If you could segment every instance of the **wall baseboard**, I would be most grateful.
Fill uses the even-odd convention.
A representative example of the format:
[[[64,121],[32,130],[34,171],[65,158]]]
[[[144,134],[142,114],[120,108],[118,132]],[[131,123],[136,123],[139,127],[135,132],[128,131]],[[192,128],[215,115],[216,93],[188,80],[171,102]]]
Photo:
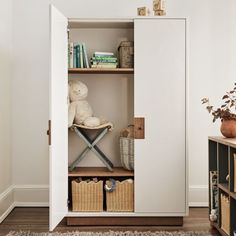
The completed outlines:
[[[31,206],[49,206],[49,186],[47,185],[18,185],[14,186],[15,197],[15,201],[17,204],[17,206],[27,206],[28,203]],[[192,207],[207,207],[208,205],[208,186],[206,185],[193,185],[189,187],[189,206]]]
[[[7,209],[0,217],[0,223],[2,223],[4,219],[8,216],[15,207],[15,203],[12,203]]]
[[[49,186],[47,185],[10,185],[4,192],[0,194],[0,224],[15,207],[48,207],[49,205]]]
[[[12,185],[11,185],[1,194],[0,195],[0,224],[3,221],[14,208],[15,207],[14,198],[14,190]]]
[[[17,207],[49,207],[49,202],[14,202],[16,208]]]
[[[208,207],[208,186],[206,185],[193,185],[189,187],[189,206],[192,207]]]
[[[16,206],[49,206],[49,186],[47,185],[15,185],[14,188],[14,200],[16,204]]]
[[[49,185],[12,185],[1,194],[0,195],[0,224],[15,207],[49,207]],[[189,187],[189,207],[208,207],[208,185],[193,185]]]

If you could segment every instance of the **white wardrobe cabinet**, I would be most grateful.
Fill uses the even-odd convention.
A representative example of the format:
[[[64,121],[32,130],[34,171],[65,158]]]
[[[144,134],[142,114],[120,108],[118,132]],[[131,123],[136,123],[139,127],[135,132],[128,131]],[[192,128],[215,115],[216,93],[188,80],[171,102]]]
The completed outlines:
[[[119,220],[125,219],[129,222],[143,222],[147,219],[154,224],[158,224],[158,219],[166,219],[169,224],[181,224],[183,216],[188,214],[187,158],[186,119],[186,78],[186,18],[143,17],[124,19],[68,19],[51,5],[51,26],[50,30],[51,40],[50,118],[49,134],[50,138],[50,230],[53,230],[64,217],[72,219],[80,218],[82,223],[87,216],[92,220],[107,219],[114,217]],[[134,201],[135,207],[134,212],[72,212],[68,203],[69,194],[68,185],[68,163],[70,159],[70,136],[68,141],[68,106],[67,101],[68,79],[78,79],[85,81],[91,91],[99,91],[99,84],[115,91],[105,94],[111,96],[110,101],[106,96],[107,107],[112,106],[112,101],[122,112],[122,117],[117,117],[116,111],[103,112],[113,120],[117,129],[104,142],[104,147],[111,157],[115,166],[119,168],[119,148],[114,146],[120,129],[137,117],[143,118],[145,130],[144,138],[135,139],[135,166],[133,175],[134,181]],[[74,41],[85,41],[89,56],[93,50],[117,50],[117,43],[124,38],[134,41],[134,69],[116,69],[109,71],[101,70],[96,72],[90,68],[82,70],[68,70],[68,39],[67,30],[68,26]],[[89,157],[81,165],[94,167],[103,165],[94,158]],[[97,100],[103,100],[103,90],[96,96]],[[91,103],[96,104],[95,99],[90,95]],[[96,37],[90,36],[96,31]],[[128,111],[125,116],[123,111]],[[104,40],[99,38],[105,36]]]

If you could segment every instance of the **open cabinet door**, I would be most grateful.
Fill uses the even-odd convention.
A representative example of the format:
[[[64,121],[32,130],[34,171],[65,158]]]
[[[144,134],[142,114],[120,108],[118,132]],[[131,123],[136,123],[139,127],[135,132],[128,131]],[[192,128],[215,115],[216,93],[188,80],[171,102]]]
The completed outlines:
[[[68,115],[68,106],[67,101],[68,91],[67,52],[67,18],[59,12],[56,8],[51,5],[50,13],[51,23],[50,31],[51,55],[50,89],[50,112],[51,128],[49,128],[49,133],[51,137],[50,154],[50,215],[49,220],[50,226],[50,230],[53,230],[66,214],[68,210],[67,208],[68,188]]]

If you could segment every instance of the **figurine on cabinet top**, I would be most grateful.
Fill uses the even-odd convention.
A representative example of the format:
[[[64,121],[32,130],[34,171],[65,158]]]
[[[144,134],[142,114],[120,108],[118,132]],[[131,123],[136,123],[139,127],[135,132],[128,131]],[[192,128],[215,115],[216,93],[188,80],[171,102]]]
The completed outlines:
[[[162,16],[166,15],[165,2],[165,0],[153,0],[153,5],[154,15],[161,16]]]

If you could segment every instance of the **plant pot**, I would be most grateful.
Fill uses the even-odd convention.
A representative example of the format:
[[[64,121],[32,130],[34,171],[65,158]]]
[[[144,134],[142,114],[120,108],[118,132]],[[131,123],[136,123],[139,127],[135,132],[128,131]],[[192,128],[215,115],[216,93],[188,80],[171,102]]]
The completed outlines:
[[[221,132],[223,135],[224,136],[227,138],[235,138],[236,136],[236,120],[232,119],[230,120],[222,120],[221,129],[220,127]]]

